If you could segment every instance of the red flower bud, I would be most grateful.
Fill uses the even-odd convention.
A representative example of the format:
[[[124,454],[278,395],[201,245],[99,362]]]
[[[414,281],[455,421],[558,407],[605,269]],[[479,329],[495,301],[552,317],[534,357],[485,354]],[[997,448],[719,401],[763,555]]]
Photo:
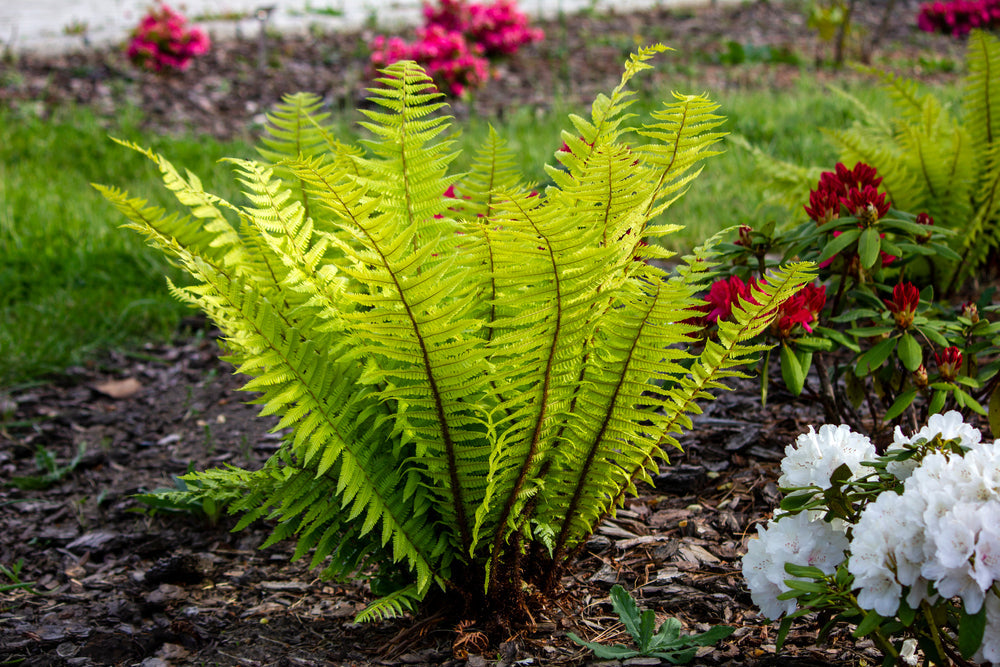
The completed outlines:
[[[927,387],[929,383],[928,373],[924,364],[920,364],[918,368],[913,373],[913,380],[915,385],[919,388],[923,388]]]
[[[963,357],[962,353],[957,347],[951,346],[942,350],[940,354],[935,353],[935,359],[937,363],[939,372],[944,380],[949,381],[953,381],[957,376],[962,364]]]
[[[977,324],[980,320],[977,304],[973,302],[970,302],[963,304],[962,309],[961,316],[970,320],[973,325]]]
[[[734,244],[748,248],[753,246],[751,235],[753,230],[749,225],[740,225],[738,229],[738,238]]]
[[[892,298],[884,301],[894,318],[896,325],[901,329],[908,329],[912,324],[919,301],[919,291],[912,283],[905,282],[896,284],[893,290]]]

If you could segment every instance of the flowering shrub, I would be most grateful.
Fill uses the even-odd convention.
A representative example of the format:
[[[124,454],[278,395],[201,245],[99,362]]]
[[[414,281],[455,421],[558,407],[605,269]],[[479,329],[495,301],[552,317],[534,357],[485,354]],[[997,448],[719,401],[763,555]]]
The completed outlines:
[[[440,0],[440,5],[436,8],[428,4],[424,5],[424,14],[428,27],[437,26],[446,31],[465,35],[469,41],[481,47],[485,55],[492,57],[514,54],[522,46],[544,39],[544,32],[540,29],[529,27],[527,16],[518,10],[514,0],[496,0],[493,5],[470,4],[463,0]]]
[[[1000,662],[1000,443],[982,443],[980,432],[965,422],[957,411],[931,417],[927,426],[908,438],[898,427],[885,456],[878,456],[868,438],[852,432],[847,426],[826,426],[803,435],[786,452],[779,483],[787,494],[774,518],[751,540],[741,566],[755,604],[772,620],[783,616],[778,642],[780,647],[794,619],[813,611],[826,611],[833,623],[844,621],[857,624],[856,637],[871,635],[888,658],[896,660],[919,649],[931,664],[948,664],[957,655],[976,661]]]
[[[492,5],[468,3],[464,0],[441,0],[439,7],[424,5],[425,26],[417,30],[417,41],[409,42],[397,37],[389,38],[378,36],[370,44],[372,66],[377,69],[400,60],[414,60],[424,67],[440,87],[453,96],[460,97],[468,91],[484,84],[489,78],[489,59],[514,54],[520,47],[545,37],[542,30],[529,28],[527,16],[518,11],[514,0],[498,0]]]
[[[371,64],[378,69],[401,60],[412,60],[420,63],[435,80],[440,87],[456,97],[462,96],[467,89],[479,87],[489,79],[489,63],[483,56],[483,49],[475,44],[470,45],[461,33],[447,31],[439,26],[430,26],[418,31],[418,41],[409,43],[398,37],[388,38],[377,36],[372,43]]]
[[[809,285],[783,306],[783,312],[767,334],[780,348],[781,376],[787,388],[795,395],[806,393],[822,402],[828,422],[845,421],[858,428],[864,419],[875,417],[874,431],[906,414],[913,426],[934,413],[954,409],[984,413],[992,394],[993,418],[1000,424],[1000,393],[996,379],[1000,365],[1000,323],[990,322],[985,315],[996,311],[988,291],[978,302],[956,306],[934,301],[934,261],[959,257],[939,240],[945,233],[926,212],[915,216],[895,209],[881,187],[882,179],[874,168],[861,162],[850,168],[838,163],[833,171],[823,172],[803,209],[809,220],[790,230],[776,232],[772,223],[756,230],[744,225],[733,243],[726,245],[733,273],[714,282],[706,296],[705,323],[709,325],[727,315],[734,300],[751,298],[749,285],[771,264],[768,258],[797,256],[818,263],[821,283]],[[817,367],[819,387],[808,387],[807,376],[813,365]],[[766,364],[762,376],[762,392],[767,393]]]
[[[927,32],[939,32],[963,38],[976,28],[980,28],[988,30],[1000,27],[1000,0],[953,0],[922,3],[918,16],[917,22],[920,29]]]
[[[189,66],[192,59],[207,52],[210,46],[210,40],[202,30],[193,27],[189,28],[185,17],[165,4],[150,9],[133,31],[132,36],[127,48],[127,57],[137,66],[157,72],[168,71],[183,71]]]

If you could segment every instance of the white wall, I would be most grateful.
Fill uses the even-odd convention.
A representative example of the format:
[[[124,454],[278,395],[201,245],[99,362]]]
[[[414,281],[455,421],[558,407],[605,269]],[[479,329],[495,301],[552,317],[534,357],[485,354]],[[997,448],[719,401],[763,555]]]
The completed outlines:
[[[11,49],[15,51],[54,51],[78,48],[87,40],[89,44],[104,45],[122,42],[151,4],[152,0],[0,0],[0,49]],[[269,25],[282,30],[304,30],[314,23],[333,29],[358,28],[374,16],[382,28],[416,23],[420,21],[421,0],[168,0],[168,4],[192,19],[209,15],[237,14],[244,16],[243,20],[199,21],[213,36],[222,37],[236,33],[255,34],[260,25],[254,14],[262,6],[274,6]],[[534,16],[553,16],[561,12],[573,12],[592,7],[600,11],[637,9],[646,7],[704,3],[713,0],[519,0],[520,9]],[[338,11],[341,16],[333,17],[314,11],[309,13],[308,8]],[[83,34],[74,34],[74,28],[82,30]]]

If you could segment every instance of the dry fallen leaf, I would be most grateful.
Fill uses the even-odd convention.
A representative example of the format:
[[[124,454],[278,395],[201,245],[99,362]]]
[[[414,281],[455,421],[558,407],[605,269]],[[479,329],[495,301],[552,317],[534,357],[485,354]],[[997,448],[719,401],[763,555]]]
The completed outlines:
[[[94,390],[102,394],[111,398],[118,399],[128,398],[134,395],[142,389],[142,384],[135,378],[130,377],[120,380],[112,380],[98,384],[93,386]]]

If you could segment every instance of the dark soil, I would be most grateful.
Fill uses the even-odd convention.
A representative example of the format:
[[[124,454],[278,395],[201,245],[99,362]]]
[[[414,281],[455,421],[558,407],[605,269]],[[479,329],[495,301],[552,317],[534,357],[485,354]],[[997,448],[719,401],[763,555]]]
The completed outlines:
[[[255,467],[274,451],[280,438],[235,389],[244,381],[220,360],[211,330],[192,319],[172,343],[114,355],[46,382],[0,392],[0,480],[37,475],[36,452],[48,452],[64,467],[82,450],[78,463],[41,490],[0,487],[0,664],[43,665],[486,665],[572,665],[586,663],[591,655],[565,638],[567,630],[609,644],[628,643],[607,598],[611,585],[621,583],[657,614],[677,616],[692,633],[722,622],[738,628],[719,648],[702,650],[698,665],[859,665],[880,660],[871,645],[839,630],[820,648],[807,622],[775,656],[775,628],[756,613],[738,571],[746,537],[779,501],[775,482],[782,449],[822,413],[774,389],[765,410],[751,381],[709,405],[682,442],[686,450],[592,539],[556,598],[539,603],[534,618],[498,645],[486,646],[478,628],[434,609],[418,617],[359,627],[352,619],[370,597],[365,585],[323,582],[302,563],[289,564],[289,544],[258,550],[268,533],[266,524],[231,534],[232,518],[151,511],[134,497],[139,492],[173,484],[172,476],[221,464]],[[124,103],[139,106],[149,127],[167,131],[193,129],[221,136],[249,136],[260,113],[286,92],[320,91],[331,105],[354,106],[362,94],[366,73],[363,35],[325,35],[313,38],[271,37],[269,69],[256,71],[256,41],[221,43],[184,75],[162,78],[137,73],[115,52],[90,52],[47,58],[24,56],[4,64],[0,102],[48,114],[69,103],[92,106],[111,120]],[[608,17],[576,17],[544,26],[549,38],[497,68],[498,78],[471,103],[457,103],[458,112],[499,113],[521,106],[548,106],[555,95],[586,98],[616,85],[623,59],[636,41],[661,40],[683,51],[658,77],[683,78],[697,72],[699,90],[764,84],[779,91],[831,50],[805,29],[803,17],[776,4],[762,4]],[[961,46],[945,38],[914,33],[913,5],[902,1],[874,53],[910,75],[939,76],[919,63],[961,61]],[[712,64],[728,41],[796,55],[801,64]],[[871,31],[880,16],[873,10],[862,17]],[[841,74],[821,68],[824,78]]]

